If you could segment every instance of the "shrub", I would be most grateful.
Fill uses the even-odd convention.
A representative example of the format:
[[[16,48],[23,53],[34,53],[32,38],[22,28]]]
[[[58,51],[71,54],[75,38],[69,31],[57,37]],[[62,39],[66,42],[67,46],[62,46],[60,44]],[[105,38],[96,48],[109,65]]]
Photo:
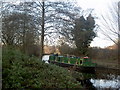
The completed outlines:
[[[3,54],[2,59],[3,67],[3,71],[2,73],[3,77],[2,81],[3,89],[8,88],[80,88],[81,86],[79,82],[77,82],[75,78],[73,78],[71,74],[65,69],[61,67],[55,65],[49,64],[47,64],[38,59],[39,58],[34,57],[30,57],[21,53],[20,51],[12,49],[7,48],[3,48]]]

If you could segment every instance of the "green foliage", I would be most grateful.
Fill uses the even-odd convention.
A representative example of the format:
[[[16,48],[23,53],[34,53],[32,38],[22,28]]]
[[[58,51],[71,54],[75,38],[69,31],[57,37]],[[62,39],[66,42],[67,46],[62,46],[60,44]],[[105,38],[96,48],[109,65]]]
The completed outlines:
[[[84,55],[87,54],[88,48],[89,47],[91,42],[95,37],[96,35],[94,31],[95,25],[95,21],[93,17],[92,18],[91,14],[87,17],[86,21],[85,18],[82,16],[79,18],[75,20],[75,24],[74,29],[72,32],[73,39],[75,42],[77,49],[81,52],[79,53]]]
[[[38,58],[34,57],[28,57],[28,56],[21,53],[20,51],[12,49],[7,48],[3,48],[3,67],[3,81],[2,79],[3,85],[3,89],[6,88],[80,88],[81,86],[79,82],[77,82],[75,78],[73,78],[71,74],[65,69],[61,67],[55,66],[57,65],[47,64],[39,60]]]

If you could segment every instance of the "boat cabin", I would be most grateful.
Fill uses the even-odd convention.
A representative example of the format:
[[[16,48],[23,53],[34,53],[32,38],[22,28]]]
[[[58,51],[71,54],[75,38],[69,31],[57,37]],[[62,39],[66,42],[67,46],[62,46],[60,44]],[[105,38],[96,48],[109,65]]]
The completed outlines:
[[[93,64],[90,58],[86,56],[87,57],[84,57],[80,58],[82,57],[70,56],[66,56],[52,55],[44,55],[42,59],[44,61],[47,63],[52,62],[64,63],[69,64],[81,66],[93,67],[97,65],[94,63]]]

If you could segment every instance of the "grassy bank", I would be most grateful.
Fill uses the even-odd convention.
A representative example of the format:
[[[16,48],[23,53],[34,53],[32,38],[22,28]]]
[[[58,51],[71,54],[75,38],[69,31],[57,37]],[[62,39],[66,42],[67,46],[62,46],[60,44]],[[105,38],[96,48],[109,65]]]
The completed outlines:
[[[55,66],[57,65],[46,64],[38,59],[39,58],[34,57],[30,57],[21,53],[20,51],[12,49],[7,48],[3,48],[2,52],[2,59],[3,73],[2,71],[3,78],[2,76],[3,80],[2,81],[3,89],[6,88],[81,88],[81,86],[79,82],[74,78],[72,76],[70,72],[69,72],[65,69],[61,67]]]

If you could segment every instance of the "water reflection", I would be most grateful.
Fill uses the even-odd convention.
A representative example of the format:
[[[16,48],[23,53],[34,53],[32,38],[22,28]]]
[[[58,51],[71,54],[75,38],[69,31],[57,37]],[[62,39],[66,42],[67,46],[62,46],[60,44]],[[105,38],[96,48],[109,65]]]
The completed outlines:
[[[105,73],[103,74],[102,72],[100,75],[100,72],[98,76],[97,74],[99,73],[94,74],[90,74],[86,73],[88,74],[82,73],[83,77],[84,76],[83,80],[78,80],[81,82],[82,86],[90,89],[91,90],[91,89],[94,90],[92,89],[97,90],[95,89],[100,90],[105,90],[103,89],[107,90],[105,89],[110,90],[120,90],[120,75],[107,74]]]
[[[118,80],[112,80],[98,79],[90,79],[90,80],[93,84],[94,87],[99,88],[113,88],[116,89],[114,88],[119,89],[120,87],[120,81]]]

